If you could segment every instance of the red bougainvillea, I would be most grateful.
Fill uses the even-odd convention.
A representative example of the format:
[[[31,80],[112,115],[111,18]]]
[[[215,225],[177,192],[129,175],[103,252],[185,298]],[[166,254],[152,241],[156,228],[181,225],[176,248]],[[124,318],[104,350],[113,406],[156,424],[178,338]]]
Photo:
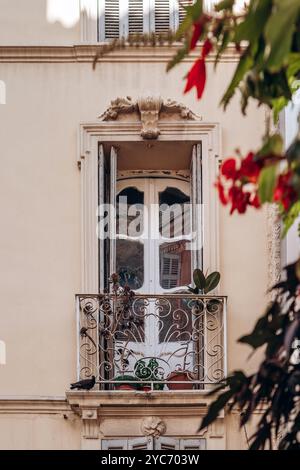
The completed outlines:
[[[274,202],[281,203],[286,212],[287,212],[294,202],[298,199],[297,194],[291,183],[292,177],[292,171],[287,171],[286,173],[279,176],[274,192]]]
[[[251,206],[256,208],[260,207],[260,201],[259,201],[257,183],[260,172],[262,168],[262,165],[256,161],[254,153],[250,152],[240,163],[234,158],[228,158],[221,164],[220,175],[216,183],[220,200],[223,205],[231,204],[231,214],[235,211],[241,214],[245,213],[248,206]]]
[[[186,93],[196,86],[197,92],[197,96],[199,100],[202,96],[206,82],[206,70],[205,59],[207,55],[212,51],[213,46],[210,40],[207,38],[203,46],[201,56],[194,64],[187,76],[187,81],[186,86],[184,92]],[[197,34],[195,32],[195,39],[192,38],[192,46],[194,43],[196,37],[199,32],[195,26],[195,31],[197,31]],[[201,24],[199,27],[201,28]]]

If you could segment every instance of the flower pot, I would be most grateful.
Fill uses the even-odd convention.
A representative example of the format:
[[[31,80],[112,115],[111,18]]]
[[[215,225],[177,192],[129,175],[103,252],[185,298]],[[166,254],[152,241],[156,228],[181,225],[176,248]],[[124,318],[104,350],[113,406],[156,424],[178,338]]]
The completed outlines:
[[[194,384],[190,381],[189,375],[192,375],[187,371],[183,371],[177,370],[179,371],[173,371],[167,378],[168,383],[167,384],[169,390],[189,390],[193,389]],[[177,383],[179,382],[186,382],[184,383]]]
[[[116,385],[115,383],[115,389],[118,390],[135,390],[136,388],[135,386],[130,384],[127,384],[123,383],[125,384],[120,384]]]
[[[141,387],[141,391],[147,392],[151,391],[151,385],[142,385]]]
[[[136,390],[137,388],[136,380],[134,376],[128,375],[121,375],[117,377],[116,376],[114,380],[116,383],[114,384],[114,388],[117,390]]]

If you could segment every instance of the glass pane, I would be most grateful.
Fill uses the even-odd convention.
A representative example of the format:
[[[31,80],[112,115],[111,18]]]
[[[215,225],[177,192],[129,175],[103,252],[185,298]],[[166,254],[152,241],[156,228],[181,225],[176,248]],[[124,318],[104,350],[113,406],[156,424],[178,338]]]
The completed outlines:
[[[144,193],[140,191],[134,187],[128,187],[121,191],[117,196],[117,219],[116,223],[117,227],[117,234],[122,234],[135,237],[141,236],[143,233],[144,224],[143,217]]]
[[[159,225],[160,235],[167,239],[190,234],[191,221],[190,220],[190,197],[188,196],[178,189],[173,187],[169,187],[164,191],[159,193],[159,204],[160,208],[159,213]]]
[[[191,252],[189,248],[189,242],[185,240],[182,240],[174,242],[160,244],[160,251],[159,255],[160,259],[160,284],[163,289],[168,289],[185,286],[191,283]]]
[[[120,284],[123,286],[128,285],[132,289],[137,289],[141,288],[144,282],[144,245],[139,241],[116,239],[116,266],[117,272],[120,277]]]

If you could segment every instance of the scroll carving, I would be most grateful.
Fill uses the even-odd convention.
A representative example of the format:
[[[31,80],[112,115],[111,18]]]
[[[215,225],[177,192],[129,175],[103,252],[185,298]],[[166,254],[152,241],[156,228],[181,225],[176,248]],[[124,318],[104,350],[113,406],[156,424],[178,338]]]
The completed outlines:
[[[146,140],[154,140],[158,138],[160,133],[158,124],[160,119],[169,118],[171,115],[173,119],[184,120],[201,120],[201,118],[184,105],[170,99],[165,101],[159,96],[144,96],[135,101],[129,96],[124,98],[119,97],[112,101],[109,107],[99,118],[103,121],[112,121],[121,119],[122,115],[136,115],[141,122],[141,137]]]

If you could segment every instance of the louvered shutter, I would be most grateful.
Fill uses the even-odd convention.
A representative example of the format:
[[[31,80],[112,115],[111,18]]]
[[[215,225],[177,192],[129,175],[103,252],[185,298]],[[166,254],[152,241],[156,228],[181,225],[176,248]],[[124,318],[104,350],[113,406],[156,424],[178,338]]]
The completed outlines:
[[[154,441],[154,444],[155,450],[179,450],[179,440],[177,439],[166,437],[162,436],[164,437],[160,437]]]
[[[159,34],[160,33],[168,32],[172,27],[170,17],[170,0],[155,0],[154,9],[155,7],[155,33]]]
[[[152,450],[153,448],[153,438],[149,437],[140,437],[142,438],[130,439],[128,442],[128,450]]]
[[[144,29],[144,0],[128,0],[128,28],[129,34],[142,33],[143,33]]]
[[[105,39],[110,39],[119,38],[120,34],[120,0],[105,0],[105,7],[104,11],[105,19]]]
[[[192,5],[194,2],[194,0],[181,0],[179,4],[179,24],[181,24],[185,18],[186,14],[186,10],[185,7]]]
[[[112,451],[117,450],[128,450],[128,440],[126,439],[121,440],[119,439],[114,439],[106,440],[108,439],[103,439],[101,442],[101,449],[104,450],[108,450]]]
[[[206,439],[202,439],[181,439],[180,442],[180,450],[185,450],[189,451],[194,450],[206,450]]]

